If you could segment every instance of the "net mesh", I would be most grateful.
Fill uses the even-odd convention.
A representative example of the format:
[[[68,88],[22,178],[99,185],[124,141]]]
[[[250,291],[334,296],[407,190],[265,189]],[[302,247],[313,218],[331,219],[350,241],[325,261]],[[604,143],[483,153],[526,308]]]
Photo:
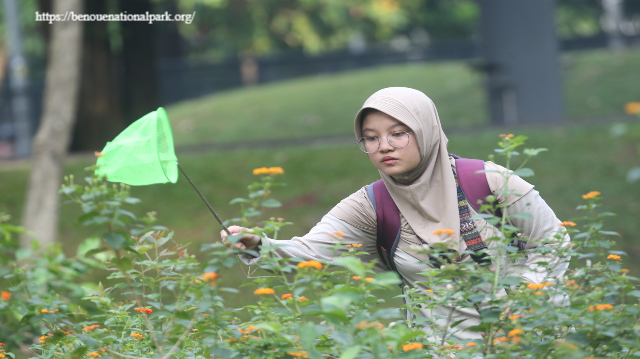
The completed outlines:
[[[112,142],[108,142],[102,152],[102,157],[98,157],[96,174],[106,176],[109,181],[125,183],[131,185],[147,185],[157,183],[176,182],[178,176],[177,159],[174,152],[172,133],[166,112],[163,108],[159,109],[144,116],[132,124],[117,136]]]

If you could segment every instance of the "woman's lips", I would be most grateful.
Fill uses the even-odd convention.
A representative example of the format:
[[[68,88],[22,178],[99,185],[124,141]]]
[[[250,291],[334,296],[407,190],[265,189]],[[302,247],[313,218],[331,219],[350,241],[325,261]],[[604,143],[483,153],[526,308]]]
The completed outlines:
[[[384,157],[383,157],[381,162],[385,164],[391,164],[397,161],[398,161],[398,159],[394,157],[386,156]]]

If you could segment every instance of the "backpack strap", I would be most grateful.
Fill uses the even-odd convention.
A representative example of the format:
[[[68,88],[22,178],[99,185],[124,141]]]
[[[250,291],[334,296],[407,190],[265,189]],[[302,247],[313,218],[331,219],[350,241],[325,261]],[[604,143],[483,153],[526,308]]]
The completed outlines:
[[[400,219],[400,212],[382,180],[378,180],[367,187],[367,194],[376,211],[377,221],[377,241],[376,245],[379,255],[383,260],[383,262],[389,270],[397,271],[393,259],[400,235],[401,220]]]
[[[462,158],[454,154],[449,154],[455,159],[456,165],[456,171],[461,188],[469,203],[477,213],[481,213],[479,210],[482,205],[489,204],[485,199],[488,195],[493,195],[488,183],[485,172],[476,173],[485,169],[483,160]],[[495,213],[496,216],[501,217],[501,212],[500,208],[496,208]],[[477,203],[482,200],[482,204]]]

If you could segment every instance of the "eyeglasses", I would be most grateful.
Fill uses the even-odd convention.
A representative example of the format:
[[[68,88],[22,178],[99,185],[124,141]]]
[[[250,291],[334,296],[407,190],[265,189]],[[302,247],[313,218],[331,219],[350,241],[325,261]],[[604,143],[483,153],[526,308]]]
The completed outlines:
[[[390,133],[386,136],[381,138],[386,138],[389,144],[394,147],[399,149],[406,147],[409,143],[410,137],[409,135],[413,132],[401,131],[395,131]],[[360,149],[364,152],[368,154],[374,153],[378,151],[380,146],[380,137],[374,136],[367,136],[359,139],[356,143]]]

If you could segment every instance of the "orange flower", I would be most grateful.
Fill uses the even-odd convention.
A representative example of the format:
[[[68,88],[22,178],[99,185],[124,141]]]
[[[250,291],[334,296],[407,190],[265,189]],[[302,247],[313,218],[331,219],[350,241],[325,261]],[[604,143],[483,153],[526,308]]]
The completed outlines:
[[[505,342],[509,340],[508,339],[507,337],[498,337],[500,338],[496,338],[492,341],[495,343]]]
[[[104,155],[104,154],[98,151],[94,151],[94,155],[97,157],[103,157]]]
[[[138,340],[140,340],[144,337],[139,333],[131,333],[130,336]]]
[[[307,268],[307,267],[316,269],[321,270],[323,267],[322,263],[319,262],[314,260],[310,260],[308,261],[302,262],[297,265],[298,268]]]
[[[368,282],[370,282],[374,281],[374,278],[367,277],[367,278],[364,279]]]
[[[640,102],[628,102],[625,106],[625,112],[628,114],[640,114]]]
[[[299,301],[300,302],[306,301],[310,300],[308,299],[307,298],[303,296],[304,297],[299,298],[298,302]]]
[[[254,292],[255,295],[267,295],[274,294],[275,292],[273,289],[269,288],[258,288],[260,289],[256,289]]]
[[[592,191],[586,194],[582,195],[583,199],[591,199],[596,197],[600,195],[601,193],[597,191]]]
[[[356,325],[356,328],[361,329],[366,328],[369,324],[369,323],[365,321],[362,321]]]
[[[433,235],[437,235],[446,234],[449,236],[453,236],[455,233],[456,232],[450,229],[439,229],[435,231],[434,230]]]
[[[564,221],[559,224],[562,226],[576,226],[576,223],[569,221]]]
[[[268,168],[268,174],[271,176],[273,176],[277,174],[284,174],[284,172],[282,168],[280,167],[272,167]]]
[[[512,138],[515,136],[512,134],[500,134],[499,137],[503,138],[507,137],[505,138]]]
[[[283,294],[281,297],[282,300],[285,300],[289,298],[291,298],[294,296],[290,293],[286,293],[288,294]]]
[[[600,304],[595,307],[596,310],[600,311],[604,310],[608,310],[613,309],[613,306],[609,304]]]
[[[253,170],[253,175],[269,174],[269,169],[265,167],[261,167],[263,168],[257,168]]]
[[[88,326],[82,329],[84,331],[89,331],[93,330],[97,328],[100,328],[100,325],[91,325],[89,326]]]
[[[509,316],[510,321],[511,320],[515,320],[514,321],[519,319],[520,317],[521,319],[521,315],[516,314],[514,315]]]
[[[89,352],[91,353],[87,353],[87,356],[95,358],[96,357],[98,357],[102,354],[95,352]]]
[[[465,345],[469,347],[474,347],[478,345],[478,344],[474,342],[470,342]]]
[[[606,258],[608,259],[617,260],[621,260],[621,257],[617,255],[611,254]]]
[[[403,352],[404,351],[408,351],[412,350],[421,349],[424,347],[423,344],[419,343],[411,343],[402,345]]]
[[[210,282],[211,286],[215,285],[216,281],[219,276],[220,275],[214,272],[208,272],[202,274],[202,277],[205,282]]]
[[[432,291],[431,289],[426,289],[425,292],[429,294],[433,292]]]
[[[300,352],[292,351],[287,351],[286,353],[294,357],[299,358],[307,358],[308,356],[307,352],[305,351],[298,351]]]
[[[12,296],[10,292],[6,291],[2,291],[0,294],[0,297],[3,299],[7,301],[11,299]]]
[[[356,280],[360,280],[362,278],[359,276],[353,276],[352,279]]]
[[[151,314],[154,312],[150,309],[148,308],[138,307],[140,308],[136,308],[136,310],[138,313],[142,313],[143,312],[147,314]]]
[[[465,349],[461,346],[456,344],[450,345],[452,344],[447,344],[442,347],[442,350],[460,350]]]
[[[520,342],[521,340],[521,338],[517,337],[512,337],[511,339],[513,343],[517,343],[516,344]]]
[[[630,271],[627,269],[620,269],[620,272],[624,273],[622,274],[626,274]]]
[[[527,288],[531,290],[535,290],[544,288],[544,284],[529,283],[528,285],[527,283]]]
[[[516,328],[518,329],[515,329],[511,330],[508,334],[509,337],[513,337],[524,332],[522,329]]]
[[[536,295],[544,295],[545,293],[541,291],[537,291],[533,294]]]
[[[360,244],[354,243],[356,244],[347,245],[347,247],[352,247],[357,248],[362,247],[362,244]]]

